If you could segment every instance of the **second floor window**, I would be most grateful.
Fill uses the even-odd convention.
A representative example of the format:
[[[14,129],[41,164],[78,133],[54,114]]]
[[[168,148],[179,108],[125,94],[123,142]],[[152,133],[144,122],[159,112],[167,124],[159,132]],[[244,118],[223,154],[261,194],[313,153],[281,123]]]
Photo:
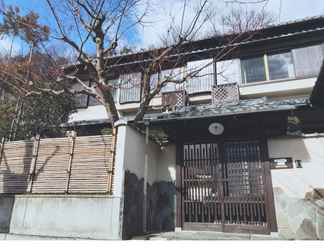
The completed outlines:
[[[137,72],[137,73],[122,74],[119,78],[120,83],[119,96],[119,103],[121,104],[126,103],[139,102],[141,98],[141,73]]]
[[[193,75],[186,83],[186,91],[190,94],[195,93],[206,92],[210,91],[212,87],[214,84],[215,79],[214,64],[214,59],[210,58],[212,59],[208,59],[188,62],[187,65],[187,73],[192,73]]]
[[[241,59],[242,83],[244,84],[249,83],[269,81],[274,80],[312,77],[316,77],[319,72],[324,56],[324,44],[301,48],[293,49],[290,51],[284,53],[274,54],[268,54],[253,58]]]
[[[255,82],[266,81],[265,61],[263,56],[260,57],[245,59],[244,58],[241,62],[242,69],[243,83],[248,83]]]
[[[159,81],[164,81],[168,79],[175,80],[181,80],[182,78],[182,68],[176,68],[172,69],[162,70],[161,72],[155,73],[151,75],[150,80],[151,90],[153,90],[157,85]],[[178,84],[171,82],[166,82],[161,90],[161,93],[170,92],[182,89],[183,88],[182,84]]]
[[[285,53],[272,55],[267,56],[268,61],[269,79],[270,80],[282,79],[295,77],[295,75],[293,61],[291,52],[290,52]]]

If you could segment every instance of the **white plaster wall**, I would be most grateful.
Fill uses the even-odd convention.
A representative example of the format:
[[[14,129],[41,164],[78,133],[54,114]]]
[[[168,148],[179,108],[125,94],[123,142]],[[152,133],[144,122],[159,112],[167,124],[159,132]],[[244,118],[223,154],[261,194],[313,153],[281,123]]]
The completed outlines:
[[[295,160],[301,160],[303,168],[296,168],[284,170],[272,170],[272,176],[273,186],[283,187],[289,194],[291,196],[298,198],[305,198],[305,193],[313,190],[313,188],[324,188],[324,137],[311,137],[309,138],[296,138],[292,139],[284,138],[271,139],[268,141],[269,153],[270,158],[291,157]]]
[[[161,181],[174,182],[176,181],[176,145],[172,144],[171,144],[164,147],[160,150],[158,158],[157,173],[157,181]]]
[[[136,175],[139,179],[144,178],[145,164],[145,156],[147,151],[148,159],[148,171],[147,173],[148,181],[151,185],[155,181],[157,173],[156,171],[157,167],[157,158],[160,151],[160,147],[156,144],[150,140],[148,145],[146,145],[145,136],[137,131],[133,127],[128,126],[126,130],[125,156],[125,161],[124,165],[125,169]]]
[[[295,163],[293,169],[279,170],[271,170],[272,179],[274,194],[276,215],[279,233],[282,238],[289,239],[324,239],[324,201],[314,196],[314,189],[320,190],[324,189],[324,136],[311,136],[302,138],[274,138],[268,140],[269,152],[269,156],[274,158],[281,157],[291,157],[295,160],[301,160],[302,168],[297,168]]]
[[[148,182],[151,184],[157,181],[163,181],[174,182],[176,177],[176,146],[172,144],[162,147],[155,143],[150,141],[148,146],[146,145],[145,140],[145,135],[140,133],[134,129],[128,126],[126,130],[125,157],[124,162],[125,169],[137,175],[138,178],[144,178],[144,172],[145,160],[146,148],[148,155]]]

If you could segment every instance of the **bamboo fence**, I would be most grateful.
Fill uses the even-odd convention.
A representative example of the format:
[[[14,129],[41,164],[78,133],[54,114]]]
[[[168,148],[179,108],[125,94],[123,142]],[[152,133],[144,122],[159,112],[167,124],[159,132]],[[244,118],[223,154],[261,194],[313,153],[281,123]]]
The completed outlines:
[[[36,194],[85,193],[112,193],[112,181],[113,183],[115,137],[110,135],[79,137],[71,136],[64,138],[41,139],[37,137],[30,141],[24,141],[6,142],[3,139],[0,145],[0,194],[13,194],[32,193]]]

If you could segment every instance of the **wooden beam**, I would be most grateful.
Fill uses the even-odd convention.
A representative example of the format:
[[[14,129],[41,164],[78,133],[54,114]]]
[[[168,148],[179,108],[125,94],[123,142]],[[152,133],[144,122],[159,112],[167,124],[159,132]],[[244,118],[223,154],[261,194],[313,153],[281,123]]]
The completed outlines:
[[[77,132],[73,131],[71,136],[69,136],[69,140],[71,141],[70,152],[69,162],[68,164],[67,173],[66,190],[65,190],[67,194],[69,191],[69,186],[70,182],[71,174],[73,159],[75,144],[76,137],[76,133]]]
[[[112,157],[112,161],[109,169],[108,170],[109,175],[108,180],[107,192],[111,194],[113,193],[113,181],[115,169],[115,164],[116,152],[117,138],[118,128],[113,128],[112,131],[112,143],[110,153],[111,151]]]
[[[28,179],[28,192],[32,193],[32,188],[35,174],[36,170],[36,166],[37,162],[39,148],[40,142],[40,135],[36,135],[35,140],[34,138],[33,151],[31,165],[31,166]]]
[[[3,153],[4,151],[5,139],[3,136],[0,146],[0,165],[1,165]]]
[[[183,212],[182,195],[184,190],[183,189],[183,178],[182,174],[183,164],[183,144],[181,139],[180,141],[178,137],[177,139],[176,150],[176,214],[176,227],[181,228],[183,225]]]

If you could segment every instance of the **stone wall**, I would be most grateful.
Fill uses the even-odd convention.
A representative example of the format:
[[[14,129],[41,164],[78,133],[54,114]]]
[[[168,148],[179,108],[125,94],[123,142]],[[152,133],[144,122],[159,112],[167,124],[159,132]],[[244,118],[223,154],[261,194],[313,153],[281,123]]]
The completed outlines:
[[[294,161],[294,168],[283,170],[271,170],[275,202],[276,215],[279,233],[279,236],[285,239],[324,239],[324,146],[324,138],[318,135],[316,136],[310,136],[302,138],[273,138],[268,141],[269,151],[270,157],[276,158],[279,157],[292,157]],[[300,160],[301,168],[297,168],[296,160]]]

